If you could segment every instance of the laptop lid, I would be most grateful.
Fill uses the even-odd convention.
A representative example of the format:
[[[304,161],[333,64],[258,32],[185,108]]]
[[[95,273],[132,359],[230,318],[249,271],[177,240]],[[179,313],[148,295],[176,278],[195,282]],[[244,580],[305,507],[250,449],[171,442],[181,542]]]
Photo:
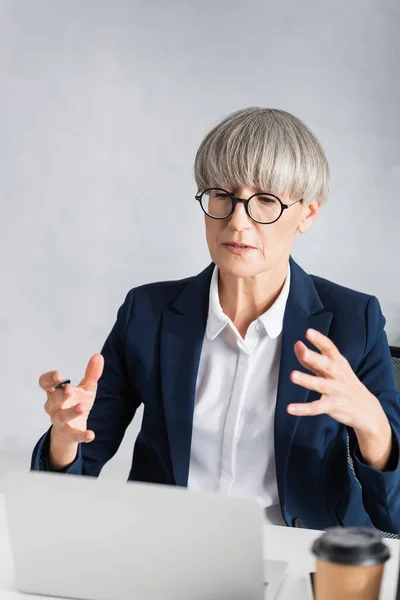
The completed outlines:
[[[110,482],[104,479],[49,473],[31,472],[11,478],[6,493],[6,508],[18,590],[25,592],[88,600],[133,600],[216,600],[259,600],[263,599],[262,510],[254,501],[172,487],[151,484]]]

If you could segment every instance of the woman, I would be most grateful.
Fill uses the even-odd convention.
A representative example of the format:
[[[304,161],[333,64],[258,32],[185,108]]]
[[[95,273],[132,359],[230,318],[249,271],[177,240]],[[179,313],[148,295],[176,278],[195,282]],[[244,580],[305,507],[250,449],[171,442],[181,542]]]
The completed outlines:
[[[199,189],[196,199],[205,214],[206,236],[212,262],[201,274],[184,280],[154,283],[130,290],[101,353],[92,356],[79,387],[69,384],[53,387],[63,379],[58,370],[41,375],[40,386],[48,393],[45,407],[53,425],[34,448],[32,468],[96,476],[117,450],[139,404],[144,403],[143,424],[136,443],[129,479],[175,485],[252,497],[264,506],[266,522],[319,529],[337,525],[373,526],[388,532],[400,533],[399,404],[381,310],[377,299],[305,273],[290,256],[294,236],[310,230],[329,191],[329,166],[317,137],[298,119],[282,110],[247,108],[228,116],[207,135],[197,152],[194,175]]]

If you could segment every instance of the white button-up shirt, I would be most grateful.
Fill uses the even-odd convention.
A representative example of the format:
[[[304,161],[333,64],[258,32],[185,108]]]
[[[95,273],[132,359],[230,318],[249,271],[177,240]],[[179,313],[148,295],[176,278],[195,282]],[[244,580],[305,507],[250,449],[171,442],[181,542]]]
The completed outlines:
[[[209,296],[209,311],[197,378],[188,487],[193,490],[210,490],[230,495],[251,497],[265,507],[265,518],[268,523],[284,525],[279,503],[276,475],[274,444],[274,419],[280,360],[283,319],[290,286],[290,268],[280,295],[272,306],[254,322],[249,327],[244,339],[228,316],[224,313],[219,302],[218,283],[218,269],[216,265],[211,282]]]

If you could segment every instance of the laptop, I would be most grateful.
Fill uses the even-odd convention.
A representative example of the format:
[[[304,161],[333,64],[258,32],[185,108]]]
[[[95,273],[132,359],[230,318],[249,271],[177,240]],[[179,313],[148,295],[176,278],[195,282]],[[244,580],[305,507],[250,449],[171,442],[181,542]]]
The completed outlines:
[[[9,480],[5,496],[9,532],[18,590],[23,592],[84,600],[249,600],[264,600],[264,567],[268,581],[268,598],[274,598],[284,571],[282,563],[269,562],[264,566],[262,540],[263,512],[260,506],[251,500],[154,484],[111,482],[104,479],[51,473],[32,472],[16,475]]]

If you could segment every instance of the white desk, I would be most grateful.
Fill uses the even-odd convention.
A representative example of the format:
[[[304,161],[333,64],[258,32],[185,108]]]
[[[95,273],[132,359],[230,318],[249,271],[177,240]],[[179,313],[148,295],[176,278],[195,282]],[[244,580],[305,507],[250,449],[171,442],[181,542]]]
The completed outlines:
[[[264,537],[264,552],[265,558],[276,560],[283,560],[289,562],[289,569],[279,596],[279,600],[302,600],[306,598],[306,589],[308,573],[315,570],[315,561],[310,549],[314,540],[321,535],[320,531],[282,527],[265,526]],[[381,600],[396,600],[397,581],[399,569],[400,540],[384,539],[391,551],[391,557],[385,566],[384,576],[381,593]]]
[[[289,562],[289,568],[279,595],[279,600],[306,600],[308,573],[314,569],[314,558],[310,551],[313,540],[320,535],[320,531],[315,531],[282,527],[265,526],[264,533],[264,553],[266,559],[281,560]],[[4,497],[0,493],[0,600],[29,600],[48,600],[48,597],[24,594],[14,591],[14,577],[11,550],[8,536],[4,501]],[[382,600],[395,600],[399,563],[400,540],[385,540],[391,551],[391,559],[386,563],[381,596]]]

